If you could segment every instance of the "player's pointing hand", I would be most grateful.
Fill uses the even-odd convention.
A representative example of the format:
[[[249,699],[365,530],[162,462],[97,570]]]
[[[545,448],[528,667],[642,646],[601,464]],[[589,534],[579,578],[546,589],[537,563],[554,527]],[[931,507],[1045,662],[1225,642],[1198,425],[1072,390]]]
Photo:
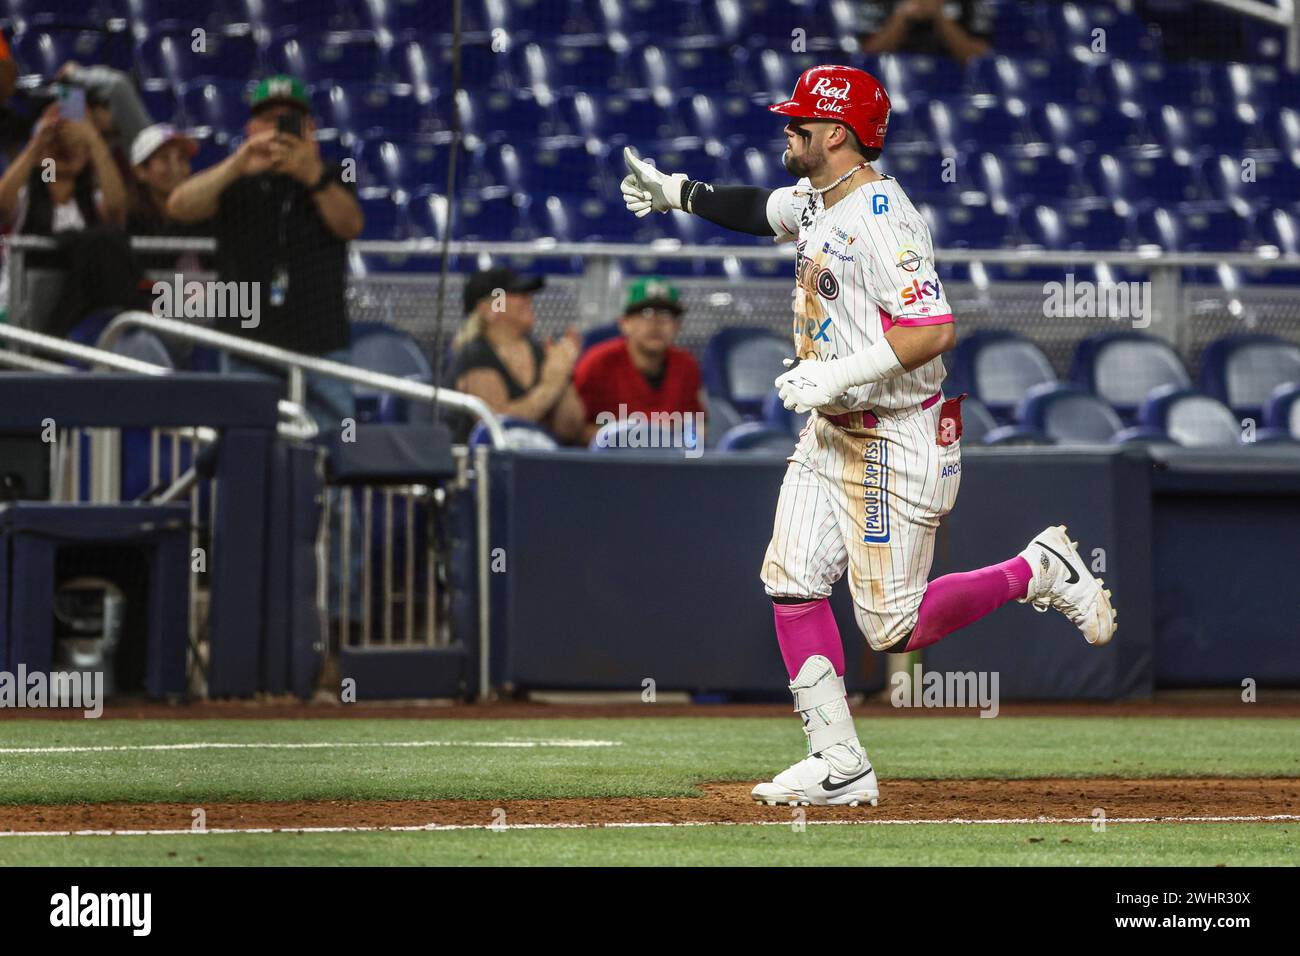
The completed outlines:
[[[646,215],[650,209],[663,214],[672,209],[681,210],[681,188],[688,178],[683,174],[664,174],[652,165],[636,156],[630,147],[624,147],[624,158],[630,175],[622,181],[621,188],[627,208],[639,217]]]

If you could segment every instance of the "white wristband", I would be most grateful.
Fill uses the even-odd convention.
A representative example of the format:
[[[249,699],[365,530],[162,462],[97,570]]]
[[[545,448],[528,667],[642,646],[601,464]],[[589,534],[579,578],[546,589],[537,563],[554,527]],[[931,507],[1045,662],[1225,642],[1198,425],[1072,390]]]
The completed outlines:
[[[850,388],[879,382],[903,374],[907,369],[900,363],[889,341],[883,337],[866,349],[830,362],[840,394]]]

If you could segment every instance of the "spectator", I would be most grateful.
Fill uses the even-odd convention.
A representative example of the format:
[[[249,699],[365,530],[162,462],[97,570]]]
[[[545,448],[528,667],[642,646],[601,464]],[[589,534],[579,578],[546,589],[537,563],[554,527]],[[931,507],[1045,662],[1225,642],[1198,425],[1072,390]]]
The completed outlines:
[[[949,56],[962,64],[991,52],[994,10],[985,0],[862,0],[859,5],[858,33],[863,37],[862,46],[867,53],[894,52]]]
[[[345,299],[346,243],[360,235],[363,227],[362,211],[340,168],[328,166],[321,159],[307,95],[300,81],[285,75],[264,79],[254,91],[243,143],[226,160],[185,180],[171,192],[165,205],[165,215],[185,224],[211,219],[218,242],[217,270],[222,281],[256,284],[257,317],[216,315],[216,328],[257,342],[346,362],[349,339]],[[324,432],[335,429],[356,410],[350,383],[307,375],[307,405]],[[236,371],[284,375],[237,356],[225,356],[224,367]]]
[[[169,124],[161,123],[145,127],[131,144],[130,160],[131,184],[128,212],[127,231],[132,236],[157,237],[211,236],[211,221],[192,223],[178,221],[167,214],[166,203],[174,189],[191,175],[191,160],[198,150],[198,143]],[[203,269],[211,257],[191,251],[137,251],[133,255],[144,274],[140,280],[142,291],[149,292],[155,279],[170,281],[175,274],[189,274]],[[168,343],[178,357],[188,356],[191,351],[186,343],[176,341]]]
[[[191,175],[191,161],[198,151],[198,143],[169,124],[161,123],[147,127],[137,135],[131,145],[130,162],[134,183],[128,215],[128,232],[141,235],[161,235],[175,232],[190,233],[195,224],[179,222],[167,213],[166,204],[172,192]]]
[[[136,305],[130,256],[120,229],[125,220],[126,202],[124,185],[105,142],[90,122],[62,117],[57,102],[47,106],[34,126],[30,140],[0,176],[0,224],[11,233],[59,238],[61,253],[52,258],[32,255],[29,266],[49,262],[72,269],[61,283],[62,290],[55,308],[35,323],[47,331],[63,335],[89,310],[111,306],[128,307]],[[0,285],[0,305],[8,308],[8,269]]]
[[[129,181],[131,176],[128,150],[141,131],[153,122],[130,76],[124,72],[105,66],[84,66],[74,61],[67,61],[55,75],[58,81],[86,89],[87,117],[100,133],[109,147],[125,179]]]
[[[467,318],[453,342],[456,351],[451,378],[457,390],[482,398],[495,413],[542,424],[562,443],[574,443],[582,439],[584,418],[581,402],[570,381],[581,343],[575,329],[571,328],[558,341],[541,344],[531,337],[535,322],[531,296],[545,283],[541,277],[525,278],[503,266],[473,274],[464,285],[464,302]]]
[[[659,276],[638,278],[631,284],[619,324],[622,337],[605,341],[591,348],[580,358],[573,379],[585,409],[584,439],[589,442],[599,428],[595,418],[604,411],[618,416],[622,405],[627,413],[703,413],[705,407],[699,366],[690,352],[672,345],[681,328],[683,311],[678,290]]]

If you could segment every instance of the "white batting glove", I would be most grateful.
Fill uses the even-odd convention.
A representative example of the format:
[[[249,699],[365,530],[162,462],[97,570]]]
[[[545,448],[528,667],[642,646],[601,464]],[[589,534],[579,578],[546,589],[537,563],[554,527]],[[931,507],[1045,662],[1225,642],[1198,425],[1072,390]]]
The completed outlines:
[[[804,360],[795,365],[792,359],[785,359],[784,363],[788,366],[794,365],[776,379],[774,383],[785,408],[800,413],[829,404],[851,386],[844,381],[835,360],[820,361],[816,360]]]
[[[630,175],[623,180],[621,187],[627,208],[640,218],[651,210],[665,214],[672,209],[681,210],[681,190],[688,177],[683,174],[665,174],[637,156],[629,146],[624,148],[624,158]]]

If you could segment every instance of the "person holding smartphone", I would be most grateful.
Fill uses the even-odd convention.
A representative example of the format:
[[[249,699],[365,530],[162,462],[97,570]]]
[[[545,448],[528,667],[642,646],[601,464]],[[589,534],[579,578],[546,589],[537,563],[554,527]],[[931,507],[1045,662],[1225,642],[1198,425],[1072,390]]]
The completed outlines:
[[[182,223],[211,220],[218,243],[216,262],[221,281],[258,282],[258,315],[253,319],[237,316],[214,316],[217,329],[298,352],[346,361],[349,338],[345,303],[346,243],[362,234],[363,216],[351,183],[345,182],[340,167],[323,162],[315,136],[316,128],[304,86],[292,77],[280,75],[263,80],[254,90],[243,142],[228,158],[178,184],[166,199],[166,215]],[[325,435],[355,413],[351,389],[346,382],[308,377],[307,403]],[[227,368],[248,372],[251,363],[228,355]],[[267,374],[282,374],[270,369],[250,367]]]

